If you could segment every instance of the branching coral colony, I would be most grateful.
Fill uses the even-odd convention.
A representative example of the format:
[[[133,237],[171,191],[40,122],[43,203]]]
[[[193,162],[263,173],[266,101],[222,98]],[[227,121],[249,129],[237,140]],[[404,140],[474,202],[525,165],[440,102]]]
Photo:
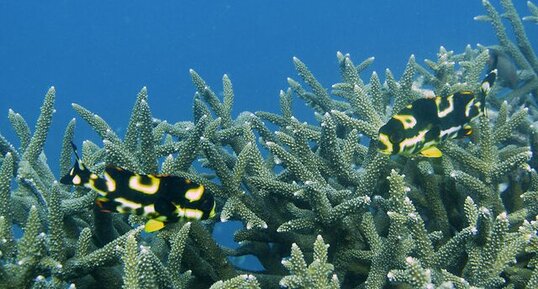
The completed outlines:
[[[107,162],[140,173],[166,173],[190,178],[208,188],[216,195],[220,220],[241,220],[246,227],[234,233],[240,245],[237,249],[222,248],[211,238],[212,224],[197,222],[173,224],[155,234],[140,235],[144,220],[138,217],[94,211],[95,192],[59,184],[47,164],[43,149],[54,111],[55,88],[48,91],[33,133],[21,115],[10,110],[8,119],[19,138],[19,149],[0,135],[0,288],[13,288],[278,288],[282,286],[290,288],[538,288],[538,186],[537,161],[538,135],[534,121],[538,118],[538,60],[526,37],[522,22],[510,0],[502,0],[504,15],[515,34],[515,44],[508,36],[498,11],[487,1],[482,1],[488,14],[476,18],[492,24],[501,44],[493,49],[514,61],[519,70],[516,89],[508,90],[496,84],[488,99],[489,113],[473,123],[475,133],[469,140],[445,142],[441,148],[445,155],[439,159],[388,157],[378,153],[375,145],[363,145],[376,138],[378,130],[391,115],[412,101],[427,94],[446,95],[465,89],[476,91],[491,53],[483,47],[467,47],[461,55],[441,48],[436,61],[426,60],[425,66],[417,64],[413,55],[399,80],[387,69],[384,84],[374,71],[367,83],[359,76],[373,59],[354,65],[348,55],[337,53],[343,82],[332,85],[331,95],[298,58],[293,59],[302,82],[289,78],[290,88],[280,94],[281,113],[245,112],[233,119],[231,111],[234,96],[230,79],[224,75],[222,102],[195,71],[190,72],[197,91],[194,98],[194,121],[173,124],[152,118],[145,87],[138,95],[126,133],[122,140],[100,116],[75,103],[72,108],[102,137],[103,146],[85,140],[82,147],[82,159],[91,170],[100,173]],[[69,171],[75,120],[67,124],[60,159],[60,177]],[[291,104],[293,96],[298,96],[313,109],[319,125],[302,122],[294,117]],[[264,267],[263,272],[251,272],[233,267],[227,256],[255,255]],[[531,15],[522,19],[537,22],[538,8],[528,1]],[[215,175],[200,174],[193,164],[199,161]],[[14,238],[12,226],[24,227],[22,238]],[[265,122],[271,123],[279,129],[273,132]]]

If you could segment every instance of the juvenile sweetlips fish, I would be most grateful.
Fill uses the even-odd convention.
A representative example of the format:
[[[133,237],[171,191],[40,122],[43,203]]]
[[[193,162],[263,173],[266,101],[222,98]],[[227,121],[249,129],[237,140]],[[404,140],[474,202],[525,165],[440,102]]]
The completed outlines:
[[[517,87],[519,79],[518,77],[517,68],[508,55],[498,48],[488,48],[489,53],[488,66],[489,70],[497,69],[498,73],[498,81],[501,86],[506,87],[513,89]]]
[[[378,136],[378,150],[385,155],[398,154],[407,156],[420,155],[427,157],[442,157],[442,152],[437,148],[438,144],[447,139],[461,138],[472,134],[472,129],[469,123],[477,117],[485,113],[485,99],[495,81],[497,74],[496,68],[486,76],[481,85],[479,98],[476,97],[472,91],[461,91],[446,97],[437,96],[432,98],[425,98],[419,99],[408,105],[390,119],[385,125],[380,128]]]
[[[73,149],[76,157],[75,163],[70,172],[61,178],[60,182],[64,184],[87,187],[95,191],[99,194],[95,201],[96,205],[104,212],[130,213],[145,216],[149,219],[145,225],[145,232],[152,232],[160,230],[168,223],[176,222],[182,219],[206,219],[214,217],[216,204],[211,193],[206,190],[204,186],[189,179],[177,176],[152,174],[138,174],[113,165],[107,165],[103,177],[98,176],[86,167],[77,154],[76,147],[72,142]]]

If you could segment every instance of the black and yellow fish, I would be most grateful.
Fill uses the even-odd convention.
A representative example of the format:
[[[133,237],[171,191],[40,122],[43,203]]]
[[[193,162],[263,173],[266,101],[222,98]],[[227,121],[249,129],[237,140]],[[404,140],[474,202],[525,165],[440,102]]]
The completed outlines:
[[[176,222],[181,219],[205,219],[214,217],[216,205],[212,194],[205,189],[203,185],[196,183],[189,179],[171,175],[139,174],[130,171],[113,165],[107,165],[102,178],[88,169],[81,160],[76,151],[76,146],[72,144],[76,159],[73,167],[68,174],[61,178],[60,183],[90,188],[99,194],[95,202],[101,211],[108,212],[130,213],[145,216],[149,219],[145,225],[145,231],[152,232],[162,229],[167,223]]]
[[[399,154],[407,156],[420,155],[427,157],[442,157],[442,152],[436,147],[439,143],[447,139],[461,138],[472,134],[471,121],[485,112],[485,99],[496,78],[497,70],[493,70],[486,76],[481,85],[478,99],[472,91],[461,91],[446,97],[437,96],[432,98],[425,98],[419,99],[408,105],[392,117],[385,125],[380,128],[378,136],[378,150],[385,154]]]

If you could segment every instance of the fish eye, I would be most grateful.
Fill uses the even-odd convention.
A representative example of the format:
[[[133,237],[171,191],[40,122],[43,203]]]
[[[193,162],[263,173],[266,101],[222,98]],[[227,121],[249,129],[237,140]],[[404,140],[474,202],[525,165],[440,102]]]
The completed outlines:
[[[394,133],[390,135],[389,140],[390,138],[391,143],[396,144],[400,143],[404,138],[403,133],[400,131],[395,131]]]

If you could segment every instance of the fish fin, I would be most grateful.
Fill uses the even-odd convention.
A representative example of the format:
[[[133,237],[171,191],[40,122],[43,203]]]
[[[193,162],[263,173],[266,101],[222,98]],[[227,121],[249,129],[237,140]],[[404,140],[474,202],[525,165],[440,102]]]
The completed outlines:
[[[68,185],[84,185],[87,181],[87,179],[91,173],[89,169],[84,165],[77,152],[77,148],[75,144],[71,141],[71,145],[75,156],[75,163],[69,173],[65,175],[60,179],[60,183]]]
[[[74,184],[73,179],[74,181],[74,176],[70,173],[69,173],[65,175],[60,179],[60,183],[67,185],[72,185]]]
[[[91,174],[91,170],[90,172],[85,165],[77,158],[74,165],[69,172],[60,179],[60,183],[64,184],[69,185],[83,186],[88,180]]]
[[[78,166],[80,170],[88,170],[89,172],[89,169],[87,168],[82,160],[79,155],[78,152],[77,146],[75,145],[73,141],[71,141],[71,145],[73,150],[73,152],[75,155],[75,161],[76,159],[75,165],[77,165]]]
[[[127,179],[135,175],[135,173],[126,169],[117,166],[112,164],[107,164],[105,168],[105,172],[110,175],[113,179],[127,178]]]
[[[77,147],[73,141],[71,141],[71,146],[77,160],[80,160],[80,158],[77,151],[78,151],[77,148]]]
[[[493,86],[497,77],[497,69],[493,69],[493,70],[488,73],[488,74],[483,80],[481,84],[480,91],[481,89],[482,94],[487,95]]]
[[[95,203],[98,207],[103,209],[106,206],[104,205],[110,201],[108,198],[104,197],[98,197],[95,199]]]
[[[420,154],[425,157],[432,158],[437,158],[442,156],[442,153],[437,147],[433,146],[420,151]]]
[[[507,190],[509,186],[509,182],[507,182],[509,181],[498,184],[498,193],[502,193],[506,191]]]
[[[216,204],[214,200],[213,201],[213,202],[211,210],[208,217],[210,218],[214,218],[216,215]]]
[[[158,231],[165,227],[165,223],[161,221],[154,219],[149,219],[146,223],[144,228],[146,232],[153,232]]]
[[[480,97],[482,113],[486,116],[487,116],[486,103],[486,98],[494,84],[497,77],[497,69],[493,69],[493,70],[489,72],[482,82],[480,88]]]

